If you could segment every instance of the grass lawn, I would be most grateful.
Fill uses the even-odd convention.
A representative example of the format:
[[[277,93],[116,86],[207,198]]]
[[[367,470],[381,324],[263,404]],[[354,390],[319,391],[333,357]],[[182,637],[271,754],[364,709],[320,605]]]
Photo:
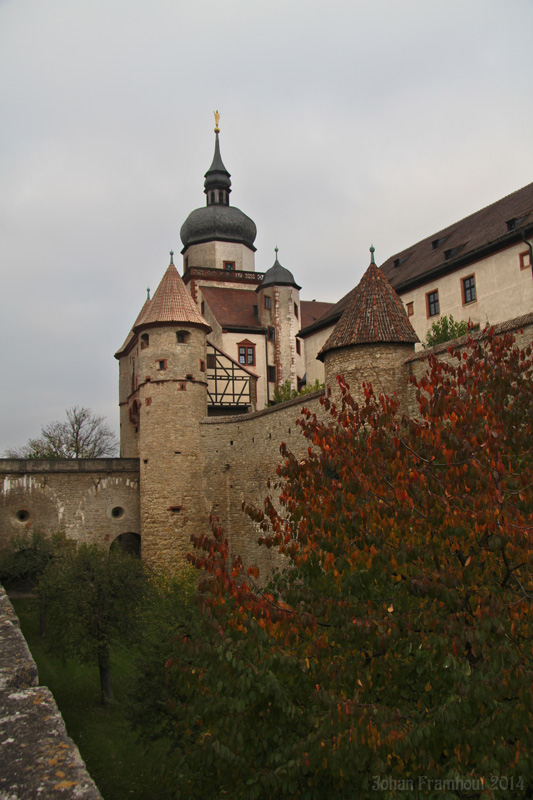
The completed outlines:
[[[51,655],[39,634],[37,601],[33,599],[13,599],[12,603],[20,620],[22,630],[38,668],[40,683],[50,689],[64,718],[68,733],[77,745],[90,773],[105,800],[168,800],[161,783],[163,748],[155,745],[147,752],[143,745],[139,744],[122,711],[122,704],[132,673],[131,657],[126,649],[115,649],[112,654],[112,672],[115,703],[109,706],[101,705],[98,669],[96,665],[80,664],[71,660],[63,661]]]

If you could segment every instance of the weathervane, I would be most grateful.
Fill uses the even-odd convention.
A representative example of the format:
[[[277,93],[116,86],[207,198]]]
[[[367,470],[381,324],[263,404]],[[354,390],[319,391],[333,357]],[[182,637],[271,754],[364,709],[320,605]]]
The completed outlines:
[[[214,131],[217,135],[220,131],[219,125],[220,115],[217,109],[214,113],[215,123],[215,127]]]

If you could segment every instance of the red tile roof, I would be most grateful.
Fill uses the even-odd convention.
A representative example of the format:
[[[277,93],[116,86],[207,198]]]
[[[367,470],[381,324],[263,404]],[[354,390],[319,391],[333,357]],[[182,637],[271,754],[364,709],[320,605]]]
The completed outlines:
[[[317,357],[322,360],[325,353],[330,350],[353,345],[372,343],[417,343],[419,339],[409,321],[402,302],[382,272],[375,264],[371,263],[357,287],[350,294],[345,308],[333,331],[323,346]]]
[[[302,329],[305,328],[315,322],[334,306],[334,303],[312,300],[314,301],[306,301],[302,300],[300,304],[301,310],[301,321]]]
[[[175,265],[171,263],[167,269],[152,299],[146,301],[144,306],[133,327],[134,332],[146,325],[168,322],[173,323],[188,323],[203,327],[210,330],[209,326],[201,314],[178,273]]]
[[[257,293],[253,290],[218,287],[201,287],[204,299],[222,328],[252,328],[259,329],[263,328],[254,309],[258,303]]]

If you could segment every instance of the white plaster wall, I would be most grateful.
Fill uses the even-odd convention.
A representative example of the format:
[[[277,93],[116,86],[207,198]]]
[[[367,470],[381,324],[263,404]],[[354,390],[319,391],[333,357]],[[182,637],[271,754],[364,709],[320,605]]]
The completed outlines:
[[[305,338],[302,342],[303,353],[305,357],[305,370],[307,378],[307,384],[311,385],[318,379],[320,383],[324,383],[325,379],[324,365],[322,361],[317,360],[316,356],[333,330],[333,325],[318,331]]]
[[[452,315],[456,321],[469,319],[483,327],[487,321],[492,325],[531,312],[533,308],[533,282],[531,268],[521,270],[519,254],[527,250],[527,246],[520,243],[453,272],[415,289],[401,294],[401,298],[407,309],[408,302],[413,302],[413,315],[409,318],[420,339],[424,340],[428,331],[434,322],[444,315]],[[462,279],[474,274],[476,285],[476,301],[465,305],[462,299]],[[439,316],[427,317],[426,302],[426,294],[438,288],[440,312]]]

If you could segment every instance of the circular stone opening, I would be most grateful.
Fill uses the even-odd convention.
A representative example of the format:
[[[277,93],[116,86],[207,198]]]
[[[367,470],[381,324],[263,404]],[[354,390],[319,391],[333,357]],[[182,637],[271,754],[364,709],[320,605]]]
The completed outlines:
[[[111,512],[111,516],[116,519],[122,518],[123,517],[125,512],[123,507],[118,506],[113,508]]]
[[[29,511],[25,509],[21,509],[16,512],[16,517],[18,521],[23,522],[27,521],[29,519],[30,515]]]

